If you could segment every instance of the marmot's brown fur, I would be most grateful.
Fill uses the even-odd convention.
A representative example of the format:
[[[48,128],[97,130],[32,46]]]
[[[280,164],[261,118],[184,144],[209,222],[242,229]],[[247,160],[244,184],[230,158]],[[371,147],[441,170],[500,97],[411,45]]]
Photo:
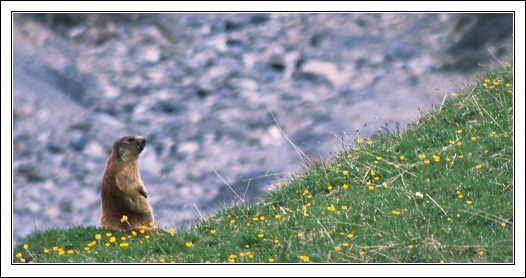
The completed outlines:
[[[150,227],[150,223],[154,221],[152,208],[147,200],[147,192],[140,175],[138,161],[138,157],[146,145],[146,141],[144,137],[140,136],[126,136],[116,141],[113,146],[111,154],[108,159],[101,185],[101,211],[100,226],[104,228],[123,231],[137,230],[145,227]],[[127,221],[121,222],[122,217],[127,215]]]

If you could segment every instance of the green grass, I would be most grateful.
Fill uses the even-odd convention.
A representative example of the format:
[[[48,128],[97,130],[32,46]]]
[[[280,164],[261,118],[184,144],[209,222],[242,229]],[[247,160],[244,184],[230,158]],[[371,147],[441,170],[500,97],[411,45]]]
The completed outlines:
[[[513,66],[500,66],[487,71],[473,86],[456,96],[451,95],[434,111],[421,117],[401,133],[381,136],[374,143],[366,139],[348,142],[348,147],[330,161],[316,165],[294,177],[286,184],[277,183],[260,203],[240,205],[223,209],[190,228],[164,235],[127,234],[103,230],[93,227],[75,227],[65,230],[36,231],[14,249],[14,262],[57,263],[150,263],[154,262],[199,263],[305,263],[513,263]]]

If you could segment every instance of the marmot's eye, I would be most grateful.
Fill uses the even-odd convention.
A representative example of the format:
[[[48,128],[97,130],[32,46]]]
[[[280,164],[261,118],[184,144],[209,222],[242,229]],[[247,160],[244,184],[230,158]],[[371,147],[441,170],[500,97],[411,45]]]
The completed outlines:
[[[133,142],[136,140],[133,138],[128,138],[127,141],[129,142]]]

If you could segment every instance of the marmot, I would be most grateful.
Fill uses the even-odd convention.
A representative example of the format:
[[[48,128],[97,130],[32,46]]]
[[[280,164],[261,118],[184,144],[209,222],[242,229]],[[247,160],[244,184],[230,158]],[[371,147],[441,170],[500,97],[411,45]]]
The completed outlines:
[[[101,185],[101,211],[100,226],[104,228],[123,231],[138,230],[145,226],[150,228],[150,223],[154,221],[152,208],[147,200],[147,192],[140,175],[138,161],[138,157],[146,145],[146,139],[141,136],[125,136],[116,141],[113,145],[111,154],[108,159]],[[124,215],[127,217],[127,221],[121,221]]]

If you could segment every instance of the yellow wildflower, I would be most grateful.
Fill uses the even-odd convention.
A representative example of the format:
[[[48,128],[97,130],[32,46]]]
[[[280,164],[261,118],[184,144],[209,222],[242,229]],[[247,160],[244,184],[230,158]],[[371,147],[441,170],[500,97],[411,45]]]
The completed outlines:
[[[120,220],[122,223],[127,221],[128,219],[129,218],[125,215],[124,214]]]

